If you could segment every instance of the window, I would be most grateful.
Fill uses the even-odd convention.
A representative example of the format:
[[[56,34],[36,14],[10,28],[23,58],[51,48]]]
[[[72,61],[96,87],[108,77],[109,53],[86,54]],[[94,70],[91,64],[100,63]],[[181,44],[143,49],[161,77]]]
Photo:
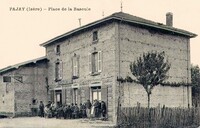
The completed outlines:
[[[55,49],[55,52],[58,56],[60,53],[60,45],[57,45]]]
[[[72,63],[73,75],[73,79],[74,79],[78,78],[79,74],[79,55],[78,57],[77,55],[72,58]]]
[[[98,41],[98,31],[94,31],[93,34],[93,42]]]
[[[3,82],[11,82],[11,77],[9,76],[3,76]]]
[[[89,70],[91,74],[98,73],[96,72],[101,72],[102,70],[102,54],[100,50],[99,52],[95,52],[91,54],[90,52],[89,57]]]
[[[62,61],[57,60],[57,62],[55,64],[55,81],[58,81],[62,79]]]
[[[92,99],[90,100],[94,101],[95,99],[100,100],[101,100],[101,86],[97,86],[95,87],[91,87],[91,88]]]
[[[76,104],[78,103],[78,88],[74,88],[73,91],[73,103]]]

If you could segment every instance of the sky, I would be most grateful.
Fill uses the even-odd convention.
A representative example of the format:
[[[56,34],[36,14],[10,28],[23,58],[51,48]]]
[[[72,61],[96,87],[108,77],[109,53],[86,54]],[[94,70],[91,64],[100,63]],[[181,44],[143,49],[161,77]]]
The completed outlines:
[[[200,57],[198,56],[200,52],[200,16],[199,14],[200,10],[200,0],[0,0],[0,17],[1,15],[0,24],[0,69],[12,65],[29,60],[45,56],[45,48],[39,45],[55,37],[67,32],[71,30],[79,27],[79,19],[81,19],[81,25],[84,25],[112,14],[121,11],[121,2],[122,4],[122,10],[123,12],[157,22],[165,24],[166,14],[168,12],[173,12],[173,27],[178,28],[192,32],[198,35],[197,37],[190,40],[191,62],[194,65],[200,65]],[[73,9],[76,8],[83,8],[86,10],[78,11]]]

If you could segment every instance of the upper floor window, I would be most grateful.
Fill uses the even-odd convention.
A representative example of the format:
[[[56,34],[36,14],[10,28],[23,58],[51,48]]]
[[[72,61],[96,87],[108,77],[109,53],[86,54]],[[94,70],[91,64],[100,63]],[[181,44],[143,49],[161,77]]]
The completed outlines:
[[[73,75],[73,79],[74,79],[78,78],[79,74],[79,56],[78,56],[75,54],[72,58],[72,66],[73,72],[72,70]]]
[[[62,79],[62,69],[63,71],[62,66],[62,61],[57,60],[55,63],[55,81],[58,81]]]
[[[55,50],[55,52],[58,56],[60,53],[60,45],[56,45]]]
[[[94,52],[89,54],[89,72],[92,74],[98,73],[102,71],[102,52],[100,51],[96,52]]]
[[[99,41],[98,40],[98,31],[94,31],[93,34],[93,42]]]

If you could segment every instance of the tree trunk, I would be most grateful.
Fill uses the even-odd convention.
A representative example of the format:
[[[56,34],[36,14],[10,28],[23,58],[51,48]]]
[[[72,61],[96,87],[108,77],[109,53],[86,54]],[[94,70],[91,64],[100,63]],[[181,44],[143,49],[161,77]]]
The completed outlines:
[[[148,122],[149,120],[148,124],[148,128],[151,128],[151,118],[150,105],[150,93],[148,93]]]
[[[148,110],[150,107],[150,93],[146,94],[148,95]]]

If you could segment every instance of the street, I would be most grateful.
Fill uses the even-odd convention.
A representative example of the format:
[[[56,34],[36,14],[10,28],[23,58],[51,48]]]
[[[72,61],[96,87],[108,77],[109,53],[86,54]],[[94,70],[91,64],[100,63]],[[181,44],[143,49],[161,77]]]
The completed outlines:
[[[22,117],[18,118],[4,118],[0,119],[0,128],[90,128],[92,127],[90,123],[81,123],[81,119],[65,119],[48,118],[32,117]]]

